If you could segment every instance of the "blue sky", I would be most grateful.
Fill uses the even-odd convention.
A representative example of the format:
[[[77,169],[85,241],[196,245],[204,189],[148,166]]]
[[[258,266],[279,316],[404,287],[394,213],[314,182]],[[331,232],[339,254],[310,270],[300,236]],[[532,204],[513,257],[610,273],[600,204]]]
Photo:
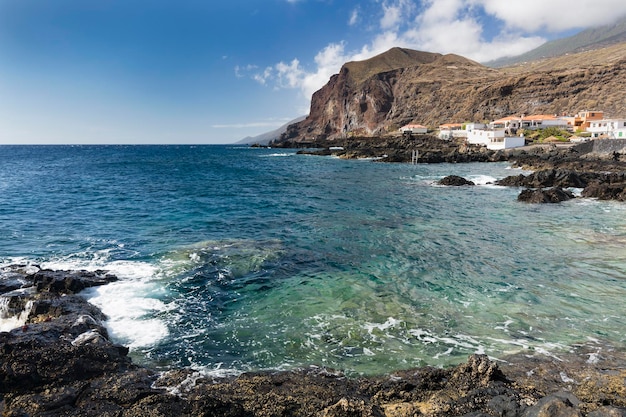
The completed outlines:
[[[544,42],[589,27],[609,23],[626,14],[626,3],[622,0],[373,0],[358,1],[320,0],[0,0],[0,143],[186,143],[230,143],[274,129],[292,119],[308,113],[311,94],[323,86],[345,61],[366,59],[396,46],[441,53],[456,53],[481,62],[507,55],[518,55]]]

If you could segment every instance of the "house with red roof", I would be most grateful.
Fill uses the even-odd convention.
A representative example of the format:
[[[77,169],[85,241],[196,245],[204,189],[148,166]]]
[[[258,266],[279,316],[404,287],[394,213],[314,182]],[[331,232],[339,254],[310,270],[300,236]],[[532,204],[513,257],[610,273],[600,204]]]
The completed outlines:
[[[406,125],[401,127],[400,130],[403,134],[423,134],[427,133],[428,129],[427,127],[420,124],[408,124]]]

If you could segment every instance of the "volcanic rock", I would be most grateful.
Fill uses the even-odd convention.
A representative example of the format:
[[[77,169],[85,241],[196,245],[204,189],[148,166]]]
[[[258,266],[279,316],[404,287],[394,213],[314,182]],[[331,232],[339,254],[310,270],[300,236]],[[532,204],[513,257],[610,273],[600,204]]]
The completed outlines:
[[[450,175],[445,177],[438,181],[439,186],[440,185],[451,186],[463,186],[468,185],[472,186],[476,184],[475,183],[462,177],[454,175]]]
[[[609,200],[626,201],[626,182],[616,183],[596,181],[589,185],[583,190],[582,195],[583,197],[594,198],[601,200]]]
[[[518,201],[529,203],[557,203],[569,200],[576,197],[570,191],[557,187],[547,189],[526,189],[521,192],[518,197]]]
[[[496,185],[507,186],[519,186],[535,188],[552,187],[561,187],[584,188],[587,184],[591,175],[563,169],[550,169],[535,172],[528,175],[509,176],[501,180],[496,181]]]
[[[236,377],[216,378],[190,368],[174,369],[160,373],[133,364],[127,354],[129,350],[111,342],[103,325],[104,315],[79,295],[66,293],[100,280],[103,275],[80,272],[47,271],[42,274],[48,277],[70,276],[81,284],[56,287],[26,294],[34,304],[25,327],[0,334],[0,412],[6,416],[218,416],[233,417],[278,416],[374,417],[391,416],[399,417],[419,415],[436,417],[469,415],[520,417],[524,416],[567,415],[613,416],[624,415],[626,400],[624,389],[626,353],[607,350],[594,362],[586,361],[590,352],[580,352],[554,359],[546,356],[523,354],[496,362],[483,355],[471,355],[466,363],[445,369],[426,367],[392,372],[381,376],[348,378],[340,372],[314,366],[286,372],[249,372]]]

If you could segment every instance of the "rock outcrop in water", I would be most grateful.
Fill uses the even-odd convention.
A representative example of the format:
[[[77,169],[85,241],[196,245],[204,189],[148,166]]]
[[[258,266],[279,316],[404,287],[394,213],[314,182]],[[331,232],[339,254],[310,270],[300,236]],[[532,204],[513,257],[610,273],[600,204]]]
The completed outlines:
[[[521,192],[518,197],[518,201],[529,203],[558,203],[575,198],[572,192],[563,189],[559,187],[553,187],[555,188],[543,189],[526,189]]]
[[[592,351],[583,351],[558,357],[519,355],[497,363],[482,355],[471,356],[466,363],[446,369],[428,367],[394,372],[379,377],[347,378],[338,372],[316,367],[288,372],[265,372],[245,373],[236,378],[216,379],[191,369],[176,369],[161,373],[133,364],[125,347],[112,343],[108,337],[102,312],[75,292],[85,288],[113,281],[115,277],[103,272],[31,270],[21,266],[3,268],[0,280],[1,296],[15,307],[30,305],[24,325],[9,332],[0,332],[0,412],[4,416],[320,416],[330,417],[375,416],[525,416],[626,416],[626,355],[601,346]]]
[[[445,177],[438,181],[439,186],[440,185],[451,186],[471,186],[475,185],[475,183],[462,177],[455,175],[450,175]]]
[[[470,145],[460,142],[442,140],[430,135],[420,135],[415,137],[390,138],[386,137],[376,138],[362,137],[329,141],[320,139],[311,145],[316,148],[298,151],[302,154],[334,156],[346,159],[371,158],[379,162],[432,163],[498,162],[509,161],[515,166],[535,171],[531,174],[512,176],[497,181],[495,185],[518,187],[524,187],[530,190],[550,188],[578,188],[583,189],[581,196],[606,200],[626,201],[626,141],[618,140],[597,140],[591,145],[598,148],[610,145],[610,148],[623,147],[620,151],[603,152],[594,152],[590,144],[560,146],[540,145],[502,151],[494,151],[478,145]],[[553,191],[542,191],[535,193],[525,192],[520,200],[530,202],[548,202],[563,201],[575,197],[568,192]],[[297,144],[286,142],[284,146],[297,146]]]

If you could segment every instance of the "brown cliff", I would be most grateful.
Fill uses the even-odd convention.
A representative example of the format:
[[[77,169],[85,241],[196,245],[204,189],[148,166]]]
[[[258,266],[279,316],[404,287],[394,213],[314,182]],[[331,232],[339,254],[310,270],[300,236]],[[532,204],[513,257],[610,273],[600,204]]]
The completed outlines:
[[[601,109],[610,117],[626,117],[626,96],[622,93],[626,81],[626,42],[608,48],[502,69],[493,69],[456,55],[444,55],[396,48],[368,60],[348,63],[322,88],[313,94],[309,116],[301,122],[290,125],[279,141],[308,142],[318,139],[331,139],[355,135],[372,136],[394,132],[405,123],[416,122],[434,128],[445,122],[483,121],[495,119],[513,114],[573,114],[583,109]]]

